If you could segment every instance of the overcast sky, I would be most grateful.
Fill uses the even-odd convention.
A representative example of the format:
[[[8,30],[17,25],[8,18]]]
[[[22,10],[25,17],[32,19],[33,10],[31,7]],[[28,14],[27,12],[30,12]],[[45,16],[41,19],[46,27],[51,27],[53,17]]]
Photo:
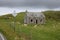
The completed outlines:
[[[38,11],[51,9],[56,9],[54,10],[59,9],[60,9],[60,0],[0,0],[0,14],[3,13],[9,13],[13,11],[14,10],[18,11],[17,12],[26,10],[33,11]]]

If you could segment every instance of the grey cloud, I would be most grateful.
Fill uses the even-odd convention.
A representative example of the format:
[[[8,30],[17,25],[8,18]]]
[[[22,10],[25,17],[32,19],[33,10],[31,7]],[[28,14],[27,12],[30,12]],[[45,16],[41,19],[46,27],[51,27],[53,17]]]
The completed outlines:
[[[48,8],[59,8],[60,6],[60,0],[0,0],[0,6],[3,7],[34,7],[38,8],[42,7],[43,9],[43,7]]]

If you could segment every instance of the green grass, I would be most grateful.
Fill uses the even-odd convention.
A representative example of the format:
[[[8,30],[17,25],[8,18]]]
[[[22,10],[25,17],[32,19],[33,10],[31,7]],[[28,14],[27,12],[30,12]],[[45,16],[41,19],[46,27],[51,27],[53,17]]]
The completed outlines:
[[[5,17],[5,16],[2,16],[2,19],[0,19],[0,32],[2,32],[4,36],[6,36],[7,40],[15,40],[14,38],[16,37],[16,38],[18,37],[19,39],[16,39],[16,40],[24,40],[25,39],[25,40],[60,40],[60,21],[59,21],[60,20],[57,15],[60,15],[60,14],[55,12],[55,13],[49,11],[49,12],[44,12],[46,16],[46,21],[44,25],[36,24],[38,26],[34,27],[35,26],[35,24],[29,24],[27,26],[24,26],[23,22],[24,20],[23,20],[25,15],[25,12],[22,12],[18,14],[15,19],[16,19],[16,22],[15,22],[15,32],[14,32],[14,27],[13,26],[14,26],[14,24],[12,23],[14,19],[13,19],[13,16],[11,15],[8,16],[11,17],[10,19],[5,19],[4,17]],[[51,13],[51,14],[48,14],[48,13]],[[57,20],[55,20],[56,18]],[[52,17],[50,18],[50,17]],[[55,13],[56,13],[56,14]],[[6,16],[7,16],[7,15]],[[0,17],[1,18],[1,17]]]

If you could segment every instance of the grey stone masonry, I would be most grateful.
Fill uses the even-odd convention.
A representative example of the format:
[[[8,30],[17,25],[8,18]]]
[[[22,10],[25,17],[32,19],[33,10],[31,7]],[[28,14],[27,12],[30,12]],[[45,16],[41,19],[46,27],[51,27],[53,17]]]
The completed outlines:
[[[45,22],[45,15],[43,13],[39,12],[26,12],[26,14],[24,18],[24,23],[27,24],[44,24]]]

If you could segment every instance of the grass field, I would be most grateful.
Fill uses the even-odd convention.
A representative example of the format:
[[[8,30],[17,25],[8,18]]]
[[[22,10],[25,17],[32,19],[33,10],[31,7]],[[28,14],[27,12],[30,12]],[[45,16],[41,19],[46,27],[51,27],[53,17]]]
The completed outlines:
[[[60,19],[58,17],[60,16],[55,15],[56,13],[55,11],[55,14],[51,13],[52,14],[47,14],[51,12],[45,12],[46,17],[46,21],[44,25],[36,24],[37,25],[33,24],[30,24],[26,25],[28,24],[23,24],[24,14],[25,16],[24,12],[21,13],[17,15],[19,16],[16,16],[15,27],[15,33],[14,30],[14,25],[13,20],[14,20],[12,15],[10,19],[6,19],[3,17],[2,16],[3,19],[0,19],[0,33],[1,31],[4,35],[5,37],[6,35],[7,40],[60,40],[60,20],[59,22]],[[58,13],[58,15],[59,15],[59,14]],[[54,19],[53,20],[53,18],[54,18]],[[55,20],[56,19],[58,20]]]

